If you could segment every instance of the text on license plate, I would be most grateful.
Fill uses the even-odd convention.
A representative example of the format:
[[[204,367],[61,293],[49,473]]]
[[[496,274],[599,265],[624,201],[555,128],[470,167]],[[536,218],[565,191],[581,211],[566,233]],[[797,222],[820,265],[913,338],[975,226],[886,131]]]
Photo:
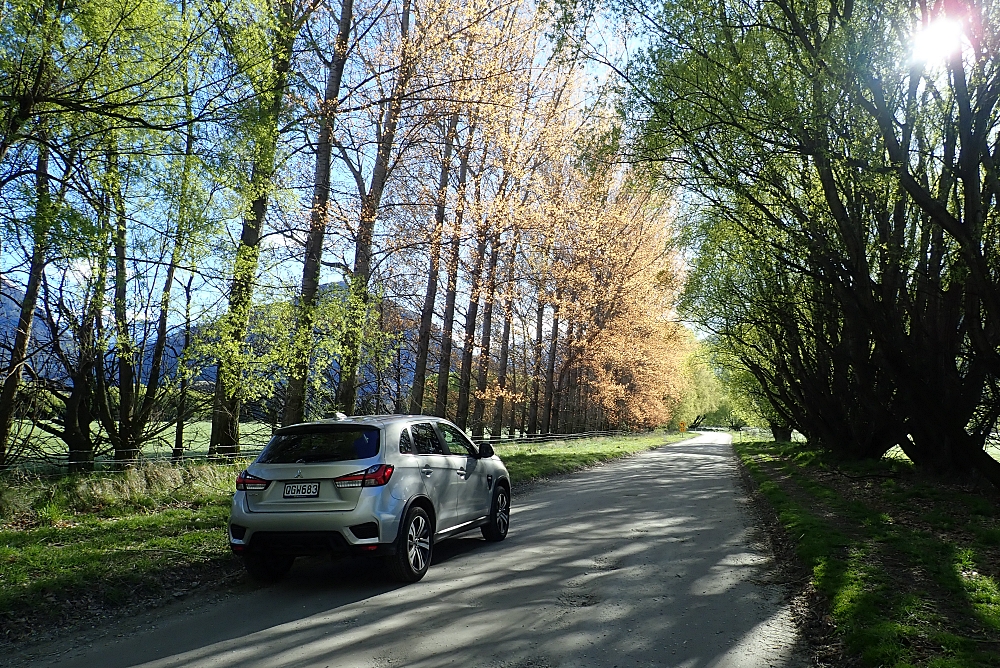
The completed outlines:
[[[284,487],[284,498],[317,497],[319,492],[319,482],[303,482],[301,483],[287,483]]]

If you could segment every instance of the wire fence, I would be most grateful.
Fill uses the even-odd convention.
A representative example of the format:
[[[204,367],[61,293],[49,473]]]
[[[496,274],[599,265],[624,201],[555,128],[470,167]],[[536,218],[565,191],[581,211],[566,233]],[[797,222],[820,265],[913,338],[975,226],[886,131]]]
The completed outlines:
[[[186,449],[177,458],[169,447],[156,447],[142,451],[136,459],[124,461],[117,460],[111,455],[94,457],[94,474],[112,474],[126,466],[145,465],[177,465],[216,462],[224,463],[239,460],[251,460],[257,457],[266,445],[265,434],[258,429],[254,434],[259,442],[241,446],[237,454],[228,455],[210,454],[206,449],[196,450]],[[607,437],[615,437],[643,433],[623,430],[606,430],[574,433],[519,434],[515,436],[476,438],[476,443],[488,443],[492,446],[537,444]],[[66,474],[71,466],[68,453],[49,453],[39,456],[22,456],[2,473],[9,475],[29,475],[35,477],[58,477]]]
[[[209,454],[207,450],[185,450],[180,458],[175,458],[168,448],[157,448],[152,451],[141,452],[137,459],[129,462],[115,461],[112,456],[99,457],[95,458],[94,472],[111,474],[121,469],[122,465],[149,464],[193,464],[211,462],[231,462],[237,460],[251,460],[258,456],[266,444],[262,431],[256,444],[242,446],[237,454],[222,456]],[[512,436],[487,437],[474,439],[477,443],[488,443],[494,447],[508,445],[541,444],[609,437],[618,437],[648,433],[624,430],[597,430],[574,433],[520,434]],[[22,457],[3,473],[50,477],[65,475],[71,466],[67,454],[49,454],[42,457]],[[736,442],[767,440],[772,438],[770,430],[765,428],[745,427],[732,433]],[[986,449],[995,459],[1000,460],[1000,434],[994,434],[987,442]],[[793,441],[805,441],[804,436],[793,431]],[[903,453],[894,448],[893,454],[898,457]],[[713,428],[701,428],[695,431],[713,431]],[[724,431],[731,431],[720,427]]]
[[[117,460],[110,456],[99,456],[94,458],[92,471],[87,471],[87,475],[114,474],[119,473],[123,468],[147,465],[185,465],[203,463],[223,463],[255,459],[264,446],[250,448],[241,448],[239,452],[233,455],[212,455],[202,452],[185,453],[181,458],[175,458],[168,454],[150,453],[140,453],[139,457],[131,460]],[[0,476],[26,476],[44,478],[65,476],[70,470],[71,466],[68,455],[54,455],[41,458],[22,458],[7,468],[0,471]]]
[[[568,434],[558,433],[534,434],[524,434],[519,436],[475,438],[476,443],[488,443],[492,446],[507,444],[542,443],[605,437],[613,437],[637,434],[642,432],[637,432],[621,430],[612,430],[608,431],[591,431]]]

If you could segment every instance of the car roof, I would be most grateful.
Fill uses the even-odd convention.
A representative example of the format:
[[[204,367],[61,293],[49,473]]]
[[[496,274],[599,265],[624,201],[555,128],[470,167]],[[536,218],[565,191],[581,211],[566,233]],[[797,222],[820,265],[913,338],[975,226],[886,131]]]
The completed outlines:
[[[324,426],[341,425],[345,426],[356,425],[379,427],[385,427],[391,424],[402,422],[408,423],[417,420],[439,421],[443,419],[436,416],[418,415],[384,414],[378,415],[345,416],[337,418],[332,418],[294,424],[279,428],[278,432],[286,430],[299,430],[313,426]]]

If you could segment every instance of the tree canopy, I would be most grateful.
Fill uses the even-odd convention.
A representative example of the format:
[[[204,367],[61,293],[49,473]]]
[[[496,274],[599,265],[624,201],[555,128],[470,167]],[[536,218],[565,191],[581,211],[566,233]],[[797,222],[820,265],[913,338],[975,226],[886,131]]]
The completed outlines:
[[[711,334],[721,361],[735,372],[753,376],[752,395],[766,397],[774,422],[798,429],[812,442],[851,457],[878,458],[896,444],[917,464],[944,474],[967,475],[974,471],[1000,485],[1000,464],[983,451],[997,420],[998,289],[997,223],[1000,69],[997,8],[993,3],[823,2],[684,2],[665,2],[639,15],[650,46],[621,70],[628,89],[621,113],[634,124],[631,160],[658,165],[663,180],[685,192],[680,216],[695,255],[685,293],[685,313]],[[914,48],[920,34],[944,21],[954,22],[961,38],[935,55]]]
[[[158,443],[179,457],[207,431],[213,456],[239,453],[246,421],[272,426],[345,413],[426,412],[450,417],[478,437],[545,432],[648,428],[669,423],[687,389],[689,338],[675,316],[683,269],[675,241],[673,194],[659,190],[647,167],[623,162],[622,127],[604,90],[593,86],[585,59],[563,49],[552,8],[533,2],[413,0],[123,0],[115,2],[6,2],[0,32],[0,366],[0,466],[13,465],[23,455],[65,458],[75,470],[89,469],[103,456],[127,464]]]

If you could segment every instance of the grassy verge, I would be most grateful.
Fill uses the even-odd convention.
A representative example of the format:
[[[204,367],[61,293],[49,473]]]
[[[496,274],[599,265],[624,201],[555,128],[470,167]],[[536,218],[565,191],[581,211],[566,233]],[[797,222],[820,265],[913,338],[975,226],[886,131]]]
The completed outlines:
[[[0,483],[0,639],[15,640],[43,624],[60,623],[72,625],[137,602],[150,605],[239,572],[239,563],[230,555],[225,530],[235,476],[247,462],[229,464],[191,463],[179,467],[164,463],[149,464],[135,470],[53,478],[7,476]],[[559,442],[526,446],[506,445],[496,447],[517,483],[562,473],[647,450],[687,436],[658,434]]]
[[[564,474],[689,438],[692,434],[653,432],[648,434],[622,437],[612,437],[533,444],[501,444],[496,446],[497,453],[503,460],[515,484],[559,474]]]
[[[871,465],[838,465],[805,444],[737,443],[735,447],[744,465],[777,512],[779,520],[795,544],[798,556],[811,575],[812,584],[828,602],[828,610],[848,650],[869,666],[925,666],[939,668],[1000,666],[1000,503],[968,489],[928,481],[915,474],[908,461],[887,460]]]
[[[204,464],[173,467],[167,464],[150,465],[126,472],[57,478],[6,478],[0,482],[0,625],[4,635],[0,639],[14,640],[33,631],[39,623],[71,623],[98,618],[107,611],[132,603],[151,602],[180,595],[208,581],[235,572],[238,566],[230,555],[224,529],[227,520],[233,480],[241,463],[228,465]]]

